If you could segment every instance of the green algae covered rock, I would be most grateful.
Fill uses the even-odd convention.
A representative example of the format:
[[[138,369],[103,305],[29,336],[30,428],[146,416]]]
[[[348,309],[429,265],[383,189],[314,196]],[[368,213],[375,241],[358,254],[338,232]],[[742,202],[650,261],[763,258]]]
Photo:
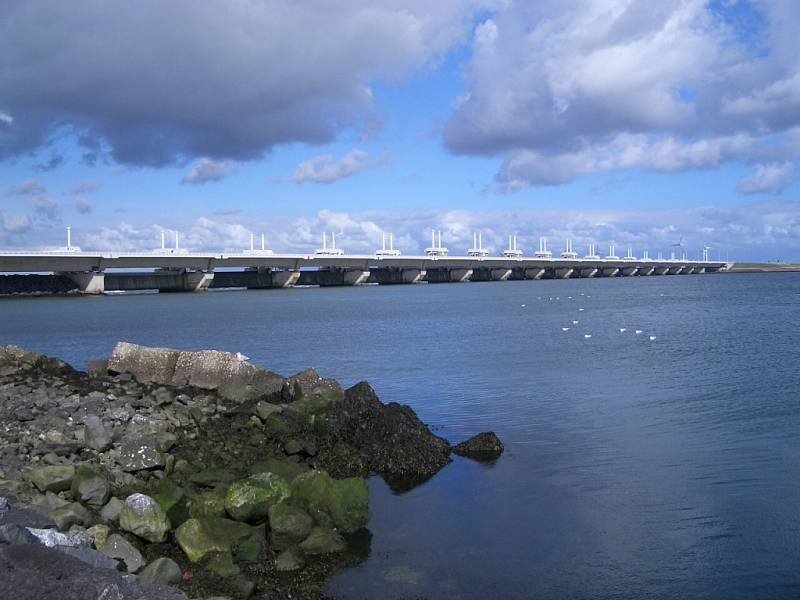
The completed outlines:
[[[279,476],[289,483],[297,476],[310,470],[305,464],[292,461],[284,458],[271,457],[254,463],[249,470],[254,474],[268,472]]]
[[[293,480],[291,488],[293,503],[310,514],[317,523],[326,527],[335,528],[347,534],[366,526],[369,520],[369,496],[366,480],[358,477],[336,480],[323,471],[312,471],[298,476]]]
[[[264,531],[262,527],[253,527],[243,523],[224,518],[207,517],[203,518],[192,518],[183,523],[174,533],[178,544],[191,562],[198,562],[209,553],[216,552],[230,552],[234,546],[244,541],[259,540],[263,543]]]
[[[70,489],[75,473],[75,467],[68,465],[48,465],[34,468],[29,472],[28,479],[42,492],[50,491],[56,493]]]
[[[225,500],[227,487],[222,486],[210,491],[199,494],[193,497],[189,509],[190,516],[195,518],[208,517],[226,517]]]
[[[281,502],[270,507],[269,512],[270,538],[271,546],[277,550],[283,550],[300,543],[309,536],[313,523],[312,518],[300,508]]]
[[[290,493],[289,484],[282,478],[272,473],[261,473],[233,483],[228,489],[225,499],[225,508],[230,517],[238,521],[257,522],[267,518],[269,508],[288,497]]]
[[[148,541],[154,543],[160,543],[165,541],[171,525],[166,513],[159,503],[151,497],[140,493],[136,493],[131,495],[126,499],[119,518],[120,528]]]
[[[330,529],[322,527],[315,527],[307,538],[303,542],[299,544],[299,548],[307,555],[314,555],[334,553],[343,551],[346,547],[346,543],[340,534]]]
[[[94,471],[86,467],[82,467],[77,469],[71,484],[71,492],[74,499],[95,508],[99,508],[106,504],[110,496],[110,488],[106,479]]]

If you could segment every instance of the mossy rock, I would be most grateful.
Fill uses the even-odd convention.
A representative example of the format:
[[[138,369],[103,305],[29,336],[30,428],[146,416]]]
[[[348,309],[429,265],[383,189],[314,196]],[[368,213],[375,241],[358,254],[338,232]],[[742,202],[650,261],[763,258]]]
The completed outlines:
[[[277,439],[282,439],[291,434],[292,429],[284,416],[280,414],[272,414],[265,419],[264,424],[265,432],[271,437]]]
[[[221,577],[230,577],[240,573],[239,567],[234,563],[232,555],[230,551],[212,554],[204,566],[209,571]]]
[[[312,471],[295,477],[291,486],[293,503],[303,509],[314,518],[317,523],[326,527],[335,528],[347,534],[366,526],[369,520],[369,494],[366,480],[361,478],[351,478],[336,480],[323,471]]]
[[[166,513],[173,527],[178,526],[190,517],[186,495],[183,489],[170,479],[163,479],[157,484],[153,497]]]
[[[120,514],[119,521],[120,528],[153,543],[165,542],[167,534],[172,527],[166,512],[156,500],[149,496],[139,493],[135,493],[127,497]]]
[[[316,555],[334,553],[343,551],[346,547],[346,543],[342,537],[336,532],[330,529],[322,527],[315,527],[307,538],[303,542],[299,544],[299,548],[307,555]]]
[[[250,470],[252,474],[263,473],[272,473],[279,476],[289,483],[297,476],[310,470],[307,465],[282,458],[275,457],[271,457],[264,460],[256,462],[251,466]]]
[[[225,499],[225,509],[229,516],[237,521],[256,522],[262,521],[267,518],[269,507],[287,498],[291,494],[289,485],[284,479],[272,473],[261,473],[233,483],[228,489]]]
[[[195,518],[206,517],[222,517],[226,516],[225,503],[225,498],[227,490],[227,486],[219,486],[213,490],[201,493],[193,497],[189,508],[189,512],[190,516]]]
[[[207,517],[203,518],[192,518],[183,523],[174,533],[178,544],[191,562],[198,562],[209,553],[216,552],[230,552],[234,545],[244,540],[265,539],[264,529],[259,527],[253,527],[243,523],[224,518]]]
[[[108,500],[110,496],[110,488],[106,478],[91,469],[84,467],[79,467],[76,472],[71,484],[71,492],[74,499],[96,509],[102,507]]]
[[[69,465],[48,465],[33,468],[28,475],[28,479],[42,492],[50,491],[56,493],[63,491],[69,490],[76,472],[74,467]]]
[[[278,550],[283,550],[301,542],[309,536],[313,523],[311,516],[301,509],[284,502],[272,506],[269,510],[270,540],[272,547]]]
[[[220,484],[226,484],[234,481],[239,477],[228,469],[216,468],[211,468],[196,472],[189,476],[189,481],[198,485],[206,487],[215,487]]]

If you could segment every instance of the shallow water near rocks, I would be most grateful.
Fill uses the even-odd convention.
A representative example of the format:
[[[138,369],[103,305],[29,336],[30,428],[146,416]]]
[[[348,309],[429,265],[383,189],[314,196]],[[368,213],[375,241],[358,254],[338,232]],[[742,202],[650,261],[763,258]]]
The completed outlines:
[[[335,577],[330,591],[343,599],[426,596],[432,599],[535,598],[790,598],[800,595],[800,274],[780,273],[288,290],[172,295],[0,300],[0,344],[11,343],[59,357],[82,369],[89,359],[108,356],[116,340],[197,350],[207,348],[243,352],[259,365],[287,375],[310,366],[348,386],[365,378],[384,400],[410,404],[437,433],[455,442],[484,430],[495,430],[507,446],[505,455],[493,465],[458,458],[428,483],[397,496],[379,479],[371,479],[371,553],[366,562]]]

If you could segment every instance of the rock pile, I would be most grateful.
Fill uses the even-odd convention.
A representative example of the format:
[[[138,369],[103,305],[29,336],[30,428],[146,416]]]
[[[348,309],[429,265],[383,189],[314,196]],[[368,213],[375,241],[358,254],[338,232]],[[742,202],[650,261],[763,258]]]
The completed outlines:
[[[365,477],[376,472],[397,488],[428,479],[450,461],[450,444],[430,432],[409,407],[382,403],[366,382],[347,390],[309,369],[286,379],[224,352],[189,352],[119,343],[108,361],[93,361],[86,375],[60,361],[13,347],[0,348],[0,584],[11,585],[39,570],[43,575],[28,597],[99,598],[173,598],[223,596],[242,599],[255,593],[321,598],[326,580],[336,569],[359,560],[369,518],[369,498]],[[62,577],[60,594],[49,593],[52,578]],[[279,574],[290,571],[303,575],[291,578]]]

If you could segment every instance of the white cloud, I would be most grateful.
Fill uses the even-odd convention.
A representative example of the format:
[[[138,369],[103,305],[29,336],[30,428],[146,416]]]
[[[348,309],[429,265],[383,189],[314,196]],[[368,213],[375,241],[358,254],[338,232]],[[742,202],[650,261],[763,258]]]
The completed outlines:
[[[742,194],[773,193],[777,193],[782,191],[791,184],[794,178],[795,170],[795,165],[791,162],[787,161],[782,163],[760,164],[756,166],[756,172],[752,175],[741,180],[737,187],[737,191]]]
[[[73,202],[76,209],[80,214],[88,214],[92,212],[96,207],[94,203],[83,197],[76,197]]]
[[[633,169],[672,171],[713,167],[728,161],[750,162],[768,146],[783,161],[800,155],[788,132],[800,123],[800,65],[793,50],[796,33],[787,23],[797,23],[800,13],[797,3],[767,2],[737,6],[696,0],[636,2],[625,0],[545,0],[509,3],[475,29],[471,56],[467,68],[467,87],[443,132],[448,149],[457,153],[504,157],[497,178],[505,189],[565,183],[588,173]],[[758,44],[741,27],[737,13],[744,8],[763,13],[763,24],[753,18]]]
[[[205,157],[199,159],[195,165],[189,170],[182,180],[183,184],[201,185],[206,183],[219,181],[231,173],[236,164],[231,161],[216,161]]]
[[[366,151],[355,149],[337,160],[330,154],[320,155],[300,163],[293,174],[292,178],[298,185],[306,182],[331,183],[375,167],[386,162],[387,157],[385,153],[375,159],[371,159]]]
[[[35,212],[52,221],[57,220],[59,216],[61,208],[60,203],[48,196],[44,195],[40,195],[32,198],[30,202]]]
[[[10,196],[32,196],[46,193],[44,185],[33,179],[28,179],[11,188],[6,194]]]
[[[70,188],[66,194],[71,195],[89,194],[94,192],[98,190],[101,186],[101,182],[89,180],[83,181],[77,183]]]
[[[26,215],[10,214],[0,212],[0,223],[2,223],[2,228],[6,233],[15,234],[25,233],[31,229],[32,225],[30,218]]]

